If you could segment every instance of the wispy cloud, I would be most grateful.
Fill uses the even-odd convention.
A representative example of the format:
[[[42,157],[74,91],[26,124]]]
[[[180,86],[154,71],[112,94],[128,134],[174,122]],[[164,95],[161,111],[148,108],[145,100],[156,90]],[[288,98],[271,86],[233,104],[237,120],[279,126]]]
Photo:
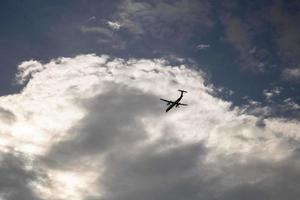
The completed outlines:
[[[291,82],[299,82],[300,80],[300,68],[287,68],[283,70],[282,75],[283,79]]]
[[[14,122],[16,119],[16,117],[13,112],[10,111],[1,107],[0,108],[0,120],[5,121],[3,122],[9,123],[9,124]]]
[[[285,6],[284,1],[276,0],[268,10],[268,19],[272,24],[275,28],[276,32],[275,41],[277,46],[277,50],[281,60],[283,64],[282,69],[282,73],[284,80],[292,82],[298,82],[300,79],[300,72],[299,74],[300,69],[299,65],[300,59],[300,52],[299,48],[300,38],[300,28],[298,22],[300,18],[299,14],[294,14],[290,13],[288,9]],[[299,5],[291,3],[291,6],[294,6],[299,9]]]
[[[111,29],[112,28],[114,30],[119,30],[121,28],[121,24],[117,22],[109,21],[107,21],[107,23]]]
[[[211,46],[208,44],[199,44],[198,46],[197,44],[197,49],[201,50],[209,48]]]
[[[98,40],[100,44],[107,43],[108,49],[110,44],[114,47],[116,39],[122,48],[119,49],[127,49],[136,48],[136,45],[139,45],[140,53],[145,51],[149,54],[159,51],[163,52],[167,48],[169,53],[173,53],[176,45],[183,47],[192,36],[194,30],[203,27],[203,30],[210,29],[214,26],[214,22],[212,18],[210,2],[206,0],[196,1],[195,0],[189,1],[185,0],[175,1],[147,1],[125,0],[120,3],[114,13],[113,11],[104,24],[90,27],[84,27],[80,30],[85,33],[90,33],[99,34]],[[113,36],[108,37],[107,31],[114,32]]]
[[[95,26],[90,27],[86,26],[81,26],[80,29],[83,33],[98,33],[105,36],[110,36],[112,33],[109,29],[101,27]]]
[[[126,0],[119,8],[119,12],[117,15],[121,23],[131,32],[136,34],[149,33],[154,37],[165,37],[171,34],[175,34],[176,29],[188,31],[192,28],[192,24],[196,22],[198,25],[211,26],[213,25],[213,21],[211,20],[210,5],[207,1],[185,1],[185,0],[169,2],[158,2],[154,1],[150,3],[134,1],[135,0]]]
[[[281,91],[282,93],[282,88],[278,87],[274,87],[270,89],[265,89],[263,92],[263,94],[267,100],[270,100],[275,97],[279,95],[280,95]]]
[[[119,29],[121,25],[117,24],[112,25],[112,24],[107,23],[106,26],[88,26],[84,25],[79,27],[79,29],[82,33],[87,34],[94,34],[92,35],[96,36],[96,42],[102,45],[106,45],[109,46],[110,49],[124,49],[126,46],[126,41],[120,36],[113,32]]]
[[[239,17],[226,13],[221,16],[222,18],[221,20],[224,26],[225,32],[225,37],[226,41],[233,45],[234,48],[238,51],[239,55],[239,63],[242,69],[251,71],[256,72],[264,72],[266,69],[266,64],[267,60],[265,58],[266,51],[262,49],[258,49],[257,47],[253,47],[254,43],[253,40],[254,38],[253,33],[251,30],[251,26],[248,22],[243,20]]]

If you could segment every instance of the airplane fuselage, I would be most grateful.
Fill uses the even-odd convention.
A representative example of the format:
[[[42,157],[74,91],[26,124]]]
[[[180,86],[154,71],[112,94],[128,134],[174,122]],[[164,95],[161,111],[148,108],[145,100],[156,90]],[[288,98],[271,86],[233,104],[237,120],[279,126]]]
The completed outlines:
[[[175,106],[178,107],[181,105],[183,106],[187,106],[189,104],[181,103],[180,102],[183,97],[183,93],[187,93],[187,91],[183,90],[177,90],[181,92],[181,93],[180,97],[176,100],[174,101],[168,100],[161,98],[159,99],[166,102],[167,102],[168,108],[167,106],[166,112],[167,112]]]
[[[178,106],[178,104],[182,98],[183,96],[183,94],[182,91],[180,97],[167,108],[166,111],[167,112],[175,106],[175,105]]]

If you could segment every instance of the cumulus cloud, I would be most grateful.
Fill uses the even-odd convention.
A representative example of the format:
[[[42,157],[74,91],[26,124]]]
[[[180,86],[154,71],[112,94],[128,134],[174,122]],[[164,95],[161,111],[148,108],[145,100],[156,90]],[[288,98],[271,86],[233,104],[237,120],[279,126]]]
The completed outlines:
[[[299,162],[297,146],[299,139],[300,121],[273,118],[264,120],[263,126],[256,123],[260,118],[243,112],[240,108],[232,108],[230,103],[213,96],[214,88],[205,84],[203,73],[189,68],[183,64],[174,66],[164,59],[121,59],[103,55],[80,55],[73,58],[57,58],[45,64],[35,61],[30,61],[30,65],[25,62],[20,65],[18,75],[27,83],[21,93],[0,97],[0,105],[15,116],[14,123],[1,123],[0,147],[1,155],[17,151],[26,156],[33,165],[21,165],[21,180],[27,180],[23,190],[33,198],[48,199],[107,199],[111,200],[124,199],[202,199],[209,200],[224,199],[281,199],[285,196],[296,200],[300,192],[292,186],[299,184]],[[172,110],[168,113],[164,112],[166,105],[158,99],[164,97],[174,99],[178,97],[178,89],[184,89],[189,92],[183,98],[189,106]],[[3,159],[0,167],[10,162]],[[11,188],[19,188],[13,184]]]
[[[16,77],[18,83],[22,84],[28,79],[36,73],[43,70],[43,68],[42,64],[36,61],[32,60],[28,61],[26,61],[21,64],[20,64],[18,68],[19,72]]]

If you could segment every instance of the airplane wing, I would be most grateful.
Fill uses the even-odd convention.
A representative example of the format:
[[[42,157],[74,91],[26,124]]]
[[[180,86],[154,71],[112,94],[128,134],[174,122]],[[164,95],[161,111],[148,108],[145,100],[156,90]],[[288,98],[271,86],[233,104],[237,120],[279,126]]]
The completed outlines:
[[[180,105],[187,106],[189,104],[177,103]]]
[[[168,104],[173,103],[175,102],[168,100],[166,100],[161,98],[159,99],[168,103]]]

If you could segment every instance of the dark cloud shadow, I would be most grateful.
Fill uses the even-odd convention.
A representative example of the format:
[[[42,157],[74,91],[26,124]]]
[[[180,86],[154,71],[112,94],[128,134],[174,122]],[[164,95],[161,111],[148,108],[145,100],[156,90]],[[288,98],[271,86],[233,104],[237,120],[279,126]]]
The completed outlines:
[[[294,200],[298,199],[300,193],[297,189],[300,182],[300,172],[296,165],[299,160],[299,153],[296,149],[293,154],[285,159],[275,162],[256,159],[249,157],[246,161],[240,162],[241,156],[237,155],[219,157],[217,162],[212,165],[208,165],[205,161],[210,151],[204,147],[202,143],[185,144],[174,142],[175,146],[162,152],[159,148],[165,145],[164,141],[158,141],[154,145],[150,145],[143,148],[112,152],[105,160],[105,170],[99,181],[99,187],[103,192],[103,197],[88,197],[87,200],[106,199],[104,200],[137,199],[173,199],[221,200],[238,200],[243,199],[248,200],[252,199],[263,200],[274,200],[289,199]]]
[[[182,145],[177,145],[166,150],[158,150],[164,146],[164,141],[161,140],[156,143],[143,148],[136,149],[136,150],[120,152],[116,151],[110,154],[105,161],[105,169],[104,176],[100,179],[99,187],[105,190],[103,199],[110,200],[117,200],[122,199],[126,200],[143,199],[147,200],[150,199],[164,200],[179,199],[198,199],[202,196],[206,196],[208,185],[205,185],[201,175],[201,163],[206,154],[205,149],[201,143],[186,144]],[[99,199],[94,197],[89,197],[88,200]]]
[[[128,145],[147,138],[147,134],[141,121],[140,117],[147,115],[158,115],[162,113],[161,103],[157,97],[140,91],[116,85],[111,85],[107,92],[96,97],[90,100],[85,100],[81,104],[87,110],[87,115],[69,130],[69,138],[54,145],[46,157],[51,160],[63,163],[77,162],[81,157],[104,153],[110,149]]]
[[[37,200],[41,199],[35,194],[30,184],[31,183],[46,177],[39,170],[35,169],[29,169],[27,166],[27,160],[25,157],[18,155],[7,153],[0,155],[0,194],[4,199],[11,200]]]
[[[9,124],[13,123],[16,119],[16,117],[14,113],[4,108],[0,107],[0,120],[4,121],[4,122]]]

